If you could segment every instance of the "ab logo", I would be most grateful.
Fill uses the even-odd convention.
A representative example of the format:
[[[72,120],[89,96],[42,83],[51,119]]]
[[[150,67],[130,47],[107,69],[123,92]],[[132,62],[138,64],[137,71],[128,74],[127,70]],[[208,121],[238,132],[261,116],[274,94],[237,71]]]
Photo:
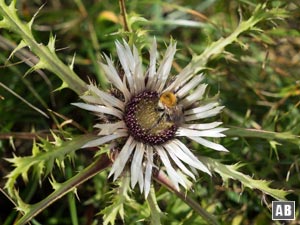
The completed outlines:
[[[272,220],[294,220],[295,218],[295,201],[272,201]]]

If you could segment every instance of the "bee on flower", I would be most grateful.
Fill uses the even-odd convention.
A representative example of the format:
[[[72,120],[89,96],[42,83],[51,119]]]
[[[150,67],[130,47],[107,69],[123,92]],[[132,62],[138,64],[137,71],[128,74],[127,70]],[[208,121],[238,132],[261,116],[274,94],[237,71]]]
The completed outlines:
[[[159,105],[159,109],[163,111],[165,113],[162,115],[166,115],[169,120],[174,122],[175,124],[180,125],[183,121],[184,119],[183,114],[183,110],[182,105],[178,104],[177,97],[174,93],[170,91],[166,91],[160,95],[159,102],[158,107]]]
[[[89,142],[82,147],[92,147],[114,142],[118,140],[126,140],[119,147],[109,175],[115,180],[122,175],[125,170],[129,170],[132,189],[137,183],[146,198],[149,194],[153,171],[158,170],[166,172],[174,187],[178,190],[180,185],[187,189],[189,185],[187,177],[196,180],[195,171],[199,170],[211,175],[209,170],[180,139],[184,137],[217,151],[228,151],[221,145],[208,139],[226,136],[222,133],[227,128],[220,128],[221,122],[201,123],[201,120],[212,117],[220,113],[223,107],[214,102],[204,103],[203,98],[207,85],[201,83],[203,79],[203,74],[195,74],[190,65],[186,67],[170,81],[170,73],[174,56],[176,51],[176,43],[170,43],[157,69],[157,44],[154,38],[150,51],[150,60],[148,68],[145,72],[136,46],[131,47],[125,42],[116,42],[117,52],[124,74],[120,75],[109,57],[105,56],[106,63],[100,63],[108,79],[121,94],[119,97],[98,89],[94,84],[89,85],[89,93],[80,97],[87,103],[73,103],[79,107],[94,112],[101,118],[106,115],[108,119],[103,123],[97,123],[94,127],[100,130],[98,139]]]

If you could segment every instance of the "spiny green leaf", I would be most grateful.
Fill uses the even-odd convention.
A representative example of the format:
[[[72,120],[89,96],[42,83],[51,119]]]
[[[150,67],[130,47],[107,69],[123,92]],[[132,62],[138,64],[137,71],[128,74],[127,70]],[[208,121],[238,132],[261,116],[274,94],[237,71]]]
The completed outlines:
[[[104,169],[108,167],[111,163],[107,156],[103,156],[94,161],[93,163],[73,177],[66,181],[60,185],[58,185],[56,190],[54,191],[47,197],[41,201],[33,205],[30,205],[30,210],[25,213],[15,224],[18,225],[24,225],[28,223],[31,219],[42,211],[46,208],[51,204],[69,192],[75,190],[77,186],[81,184],[94,176]],[[84,136],[84,141],[90,141],[95,139],[94,135],[89,137],[88,136]],[[76,141],[79,142],[83,140],[81,139]],[[76,144],[82,144],[81,142]]]
[[[20,29],[19,29],[15,27],[22,23],[21,22],[17,14],[16,1],[14,0],[10,2],[10,3],[7,7],[7,5],[4,1],[0,1],[0,13],[3,12],[2,15],[6,21],[4,22],[8,25],[5,27],[14,31],[21,32],[23,31],[27,35],[31,37],[32,37],[31,28],[26,23],[22,24],[22,28]],[[13,26],[12,23],[11,23],[13,20]],[[25,42],[27,41],[24,38]],[[16,30],[17,29],[19,30]]]
[[[58,58],[55,52],[54,44],[55,40],[53,37],[49,39],[49,45],[47,46],[38,43],[34,37],[31,30],[32,24],[36,15],[33,18],[29,23],[25,23],[21,21],[16,12],[15,2],[11,2],[9,6],[2,0],[0,0],[0,15],[2,15],[3,19],[0,25],[3,28],[8,29],[17,34],[21,37],[23,41],[27,44],[30,49],[40,60],[39,64],[27,71],[26,75],[36,69],[46,69],[56,74],[65,84],[61,88],[67,87],[71,89],[80,95],[81,95],[87,90],[87,86],[85,82],[78,77],[73,71]]]
[[[12,171],[6,176],[8,179],[5,185],[6,190],[7,189],[10,196],[13,196],[14,192],[14,186],[16,179],[21,175],[26,183],[28,178],[27,175],[28,171],[32,165],[36,163],[36,161],[29,157],[18,157],[14,155],[13,158],[7,159],[6,160],[13,164],[13,166],[16,168]]]
[[[96,137],[84,135],[79,137],[73,138],[73,140],[65,142],[59,146],[56,146],[44,139],[40,139],[42,143],[33,145],[33,152],[38,154],[24,157],[18,157],[14,155],[13,158],[5,159],[9,162],[12,163],[14,168],[7,176],[8,179],[4,187],[8,189],[9,196],[13,196],[13,192],[15,183],[18,177],[22,176],[25,182],[28,178],[28,171],[32,168],[40,180],[41,176],[45,176],[49,174],[52,170],[54,166],[55,160],[63,161],[68,154],[79,149],[88,141]],[[39,148],[39,150],[36,149]]]
[[[256,180],[247,175],[244,174],[236,170],[241,166],[241,164],[227,165],[225,165],[217,161],[217,160],[205,157],[201,157],[201,161],[207,165],[210,170],[214,171],[220,175],[224,181],[227,181],[228,179],[232,179],[240,181],[243,185],[249,188],[254,189],[258,189],[264,193],[269,195],[279,200],[286,200],[285,196],[290,193],[288,191],[277,189],[275,189],[270,187],[271,181],[260,180]]]
[[[261,138],[271,140],[276,139],[286,141],[293,143],[297,145],[300,145],[300,136],[295,135],[289,132],[285,132],[279,133],[281,132],[275,132],[263,130],[254,129],[250,129],[235,127],[233,127],[228,130],[227,130],[223,133],[227,136],[249,137]]]
[[[287,11],[283,9],[273,9],[269,10],[266,8],[266,4],[259,4],[255,9],[252,15],[249,19],[245,21],[241,21],[237,28],[226,38],[221,38],[216,41],[211,43],[200,55],[195,55],[189,65],[190,68],[196,73],[204,68],[207,63],[209,59],[219,55],[224,54],[225,47],[237,41],[239,36],[244,32],[254,30],[259,31],[263,31],[255,25],[260,22],[267,19],[269,20],[276,19],[284,19],[287,15]]]
[[[103,218],[104,220],[103,224],[106,225],[110,224],[113,225],[115,224],[115,220],[119,214],[123,221],[124,219],[124,206],[125,202],[130,200],[129,199],[128,192],[130,188],[129,185],[129,176],[123,176],[119,181],[118,183],[119,187],[114,189],[114,190],[109,193],[112,197],[112,201],[111,199],[112,204],[104,209],[99,213],[104,214]]]

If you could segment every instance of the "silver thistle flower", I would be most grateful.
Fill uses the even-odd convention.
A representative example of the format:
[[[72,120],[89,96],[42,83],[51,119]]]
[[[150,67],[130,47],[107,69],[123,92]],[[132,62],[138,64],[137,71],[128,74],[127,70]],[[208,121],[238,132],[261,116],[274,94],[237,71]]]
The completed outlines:
[[[209,141],[205,137],[223,137],[222,132],[227,128],[218,128],[221,122],[199,123],[201,119],[212,117],[218,114],[223,107],[216,102],[202,104],[202,100],[207,84],[201,84],[203,74],[194,75],[190,66],[185,67],[171,82],[169,76],[176,47],[175,42],[169,45],[159,67],[156,69],[157,59],[157,44],[154,38],[150,52],[150,62],[148,70],[144,73],[140,57],[135,46],[131,49],[127,43],[116,42],[117,53],[124,73],[122,77],[116,70],[111,59],[105,55],[106,64],[101,64],[108,79],[121,95],[112,94],[99,90],[95,85],[89,85],[89,94],[80,97],[87,103],[73,103],[79,107],[94,112],[101,118],[107,117],[105,123],[97,123],[94,127],[100,129],[99,138],[87,143],[84,147],[93,147],[121,139],[125,140],[113,163],[109,176],[113,176],[115,181],[126,168],[130,168],[131,184],[132,189],[138,182],[141,192],[144,192],[145,198],[149,194],[153,169],[166,171],[175,188],[179,191],[179,184],[185,188],[189,188],[189,182],[186,176],[190,177],[195,180],[196,169],[211,174],[209,170],[191,151],[184,143],[180,141],[180,137],[185,137],[206,147],[219,151],[228,151],[222,145]]]

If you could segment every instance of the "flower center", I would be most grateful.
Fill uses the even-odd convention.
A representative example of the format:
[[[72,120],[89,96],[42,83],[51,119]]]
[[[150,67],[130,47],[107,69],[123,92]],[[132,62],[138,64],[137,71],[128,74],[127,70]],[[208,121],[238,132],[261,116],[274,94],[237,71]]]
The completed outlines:
[[[130,134],[137,140],[147,144],[153,145],[157,145],[162,144],[173,138],[178,128],[176,124],[172,121],[171,121],[166,113],[158,108],[159,96],[157,92],[151,91],[144,91],[137,95],[132,98],[127,104],[125,108],[124,119],[126,125]]]

